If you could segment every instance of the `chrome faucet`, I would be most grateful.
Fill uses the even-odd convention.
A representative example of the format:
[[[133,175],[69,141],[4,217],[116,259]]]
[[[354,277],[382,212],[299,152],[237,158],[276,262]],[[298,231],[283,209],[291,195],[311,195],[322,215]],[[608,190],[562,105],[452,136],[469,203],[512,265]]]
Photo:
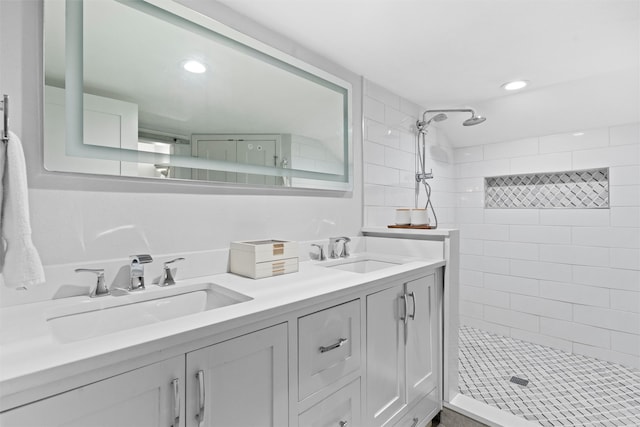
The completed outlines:
[[[130,256],[130,284],[128,290],[130,291],[145,290],[144,279],[144,264],[152,262],[153,260],[151,256],[147,254],[140,255],[134,255]]]
[[[330,238],[329,245],[329,258],[335,259],[338,258],[345,258],[350,256],[348,245],[351,239],[347,237],[334,237]],[[338,244],[343,241],[342,250],[338,254]]]
[[[158,285],[161,286],[169,286],[175,284],[174,274],[172,273],[170,265],[176,262],[186,260],[182,256],[169,261],[165,262],[163,266],[163,271],[160,279]]]
[[[91,291],[89,296],[92,298],[110,295],[110,292],[105,283],[104,269],[95,269],[79,268],[74,270],[76,273],[83,272],[95,273],[97,275],[97,279],[95,287]]]

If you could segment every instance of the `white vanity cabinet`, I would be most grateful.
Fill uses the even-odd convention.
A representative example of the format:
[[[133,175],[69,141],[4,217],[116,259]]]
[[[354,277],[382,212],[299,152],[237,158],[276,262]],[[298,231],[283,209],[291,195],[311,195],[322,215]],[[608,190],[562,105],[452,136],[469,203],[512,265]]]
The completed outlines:
[[[37,426],[62,427],[82,427],[86,426],[99,427],[157,427],[162,426],[185,427],[185,399],[184,356],[179,356],[147,366],[94,383],[2,413],[0,417],[0,425],[10,427],[33,427]]]
[[[287,324],[280,324],[188,353],[186,357],[187,387],[187,426],[202,427],[206,426],[243,427],[257,426],[264,427],[280,427],[288,425],[288,371],[287,348]]]
[[[241,324],[237,329],[226,329],[177,344],[169,338],[161,353],[149,353],[156,361],[165,354],[168,359],[144,366],[144,356],[107,378],[96,380],[95,372],[85,380],[78,375],[73,389],[57,389],[59,394],[47,395],[29,391],[33,399],[20,401],[0,414],[0,426],[36,426],[235,427],[362,427],[387,426],[414,427],[429,422],[441,407],[440,368],[440,324],[441,270],[424,270],[369,283],[358,289],[286,312],[276,313],[252,323]]]
[[[417,424],[428,416],[440,406],[438,400],[434,399],[431,405],[426,405],[419,401],[429,398],[429,394],[438,385],[438,332],[439,324],[436,307],[436,298],[435,275],[430,275],[425,277],[402,283],[367,296],[367,332],[366,357],[367,395],[366,424],[371,427],[394,425],[419,402],[423,410],[412,417],[408,425]]]

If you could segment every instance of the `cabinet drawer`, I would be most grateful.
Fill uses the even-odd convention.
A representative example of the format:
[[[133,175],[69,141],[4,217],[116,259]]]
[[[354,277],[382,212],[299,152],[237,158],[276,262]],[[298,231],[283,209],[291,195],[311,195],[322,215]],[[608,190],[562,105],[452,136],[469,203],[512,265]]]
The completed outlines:
[[[437,386],[404,416],[393,427],[420,427],[425,425],[429,420],[430,422],[440,410],[441,406],[438,390]]]
[[[298,346],[299,400],[301,401],[312,394],[360,367],[361,360],[360,300],[356,300],[299,318],[298,323]]]
[[[299,427],[356,427],[361,425],[360,414],[360,378],[357,379],[299,415]]]

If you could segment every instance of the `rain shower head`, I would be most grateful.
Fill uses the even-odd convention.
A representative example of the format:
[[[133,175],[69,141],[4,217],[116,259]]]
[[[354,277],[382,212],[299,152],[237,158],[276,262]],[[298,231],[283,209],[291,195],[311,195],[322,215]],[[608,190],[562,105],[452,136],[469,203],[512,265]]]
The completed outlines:
[[[463,122],[463,126],[473,126],[482,123],[486,120],[486,118],[482,116],[474,114],[471,118],[468,119]]]

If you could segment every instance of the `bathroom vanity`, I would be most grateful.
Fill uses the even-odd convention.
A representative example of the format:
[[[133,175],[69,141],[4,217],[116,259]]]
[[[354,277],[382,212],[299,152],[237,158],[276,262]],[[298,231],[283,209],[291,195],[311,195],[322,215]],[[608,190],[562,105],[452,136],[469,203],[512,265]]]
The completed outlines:
[[[365,253],[338,260],[302,262],[298,273],[256,280],[225,273],[181,281],[167,288],[151,287],[134,295],[112,295],[100,298],[74,297],[0,309],[2,325],[21,325],[2,335],[0,387],[0,424],[10,426],[30,425],[181,426],[411,426],[423,425],[442,409],[442,305],[445,258],[423,259]],[[100,322],[116,324],[143,310],[145,314],[138,326],[99,329]],[[183,311],[181,298],[194,298],[186,304],[192,307],[199,300],[227,298],[225,304],[202,305],[201,311]],[[82,329],[82,333],[57,334],[51,325],[62,320],[68,329]]]

